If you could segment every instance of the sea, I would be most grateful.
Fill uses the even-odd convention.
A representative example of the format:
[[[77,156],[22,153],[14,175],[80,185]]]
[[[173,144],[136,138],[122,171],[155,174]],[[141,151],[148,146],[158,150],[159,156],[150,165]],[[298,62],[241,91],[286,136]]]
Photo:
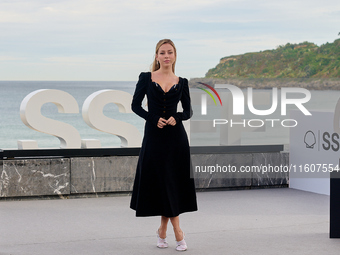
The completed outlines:
[[[78,131],[82,139],[95,139],[99,140],[103,148],[121,147],[121,140],[118,136],[99,131],[87,125],[83,119],[81,112],[84,101],[92,94],[100,90],[109,89],[123,91],[133,95],[137,81],[27,81],[0,81],[0,149],[18,149],[18,140],[36,140],[38,144],[39,148],[60,148],[60,143],[59,139],[51,135],[34,130],[24,124],[20,116],[20,106],[25,97],[32,92],[42,89],[54,89],[66,92],[76,99],[79,107],[79,113],[59,113],[57,107],[53,102],[42,105],[41,112],[45,117],[60,121],[71,125]],[[267,123],[264,131],[260,132],[243,132],[240,144],[245,145],[282,144],[289,146],[289,128],[278,125],[272,127]],[[340,97],[340,91],[328,90],[310,90],[311,94],[311,99],[303,105],[310,111],[329,111],[334,112],[335,107]],[[120,113],[117,104],[111,103],[105,106],[103,112],[105,116],[128,123],[135,126],[140,134],[143,135],[145,121],[134,113]],[[189,137],[191,146],[216,146],[221,145],[220,138],[221,135],[217,127],[216,132],[190,132]],[[224,118],[221,115],[221,106],[208,103],[208,112],[207,116],[202,116],[202,109],[200,104],[192,104],[194,114],[191,121],[207,120],[207,118]],[[282,118],[280,110],[280,106],[271,118]],[[190,88],[190,94],[205,93],[196,88]],[[254,94],[258,92],[269,92],[272,90],[254,90]],[[252,118],[247,111],[244,118]],[[297,109],[295,105],[290,105],[288,111],[293,108]],[[257,116],[256,119],[266,118]],[[288,119],[289,115],[283,117]],[[246,94],[246,90],[242,90]]]

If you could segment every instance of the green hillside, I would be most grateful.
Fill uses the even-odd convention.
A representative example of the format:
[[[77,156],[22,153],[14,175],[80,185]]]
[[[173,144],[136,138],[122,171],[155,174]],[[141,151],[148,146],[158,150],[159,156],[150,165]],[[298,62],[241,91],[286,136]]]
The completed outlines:
[[[287,43],[286,45],[277,47],[277,49],[239,55],[230,56],[222,58],[217,66],[209,70],[205,77],[208,78],[220,78],[224,79],[229,78],[340,78],[340,39],[336,39],[333,43],[328,43],[318,46],[313,43],[307,42],[296,44]]]

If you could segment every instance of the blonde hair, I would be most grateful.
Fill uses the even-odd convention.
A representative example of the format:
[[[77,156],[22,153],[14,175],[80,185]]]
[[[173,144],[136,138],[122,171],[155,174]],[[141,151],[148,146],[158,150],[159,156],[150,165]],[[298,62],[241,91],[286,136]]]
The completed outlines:
[[[156,48],[153,64],[152,63],[151,70],[152,72],[157,70],[161,68],[160,67],[159,63],[157,63],[156,56],[158,53],[159,49],[162,45],[167,43],[171,45],[174,49],[175,58],[176,57],[177,59],[177,55],[176,48],[173,42],[169,39],[162,39],[157,43]],[[176,58],[173,64],[172,66],[172,70],[174,74],[175,72],[175,68]]]

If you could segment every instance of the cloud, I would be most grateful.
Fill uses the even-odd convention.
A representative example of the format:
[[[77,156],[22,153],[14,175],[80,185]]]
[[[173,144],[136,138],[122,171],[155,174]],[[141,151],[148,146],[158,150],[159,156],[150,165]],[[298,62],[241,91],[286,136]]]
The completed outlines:
[[[2,55],[2,57],[0,54],[0,61],[7,61],[5,62],[10,61],[21,61],[25,60],[25,58],[12,56],[6,56]]]
[[[38,80],[42,73],[33,69],[38,66],[53,76],[53,79],[68,80],[71,72],[80,73],[88,72],[90,68],[97,71],[98,79],[134,80],[138,69],[145,70],[152,61],[156,42],[164,37],[173,39],[178,48],[179,56],[177,68],[182,75],[190,77],[203,76],[207,70],[215,66],[221,57],[274,48],[280,44],[310,41],[320,44],[336,39],[339,31],[338,26],[340,19],[340,5],[339,1],[299,0],[276,1],[262,0],[190,0],[186,1],[140,0],[117,1],[105,0],[41,0],[19,1],[0,1],[0,56],[11,56],[15,59],[3,59],[12,62],[11,67],[19,70],[4,73],[0,79],[19,79],[10,75],[21,76],[25,80],[22,61],[26,67],[31,63],[31,72],[36,74]],[[100,71],[101,66],[104,71],[114,67],[115,72],[106,74]],[[59,74],[53,74],[53,68],[58,68]],[[92,73],[92,78],[97,74]]]

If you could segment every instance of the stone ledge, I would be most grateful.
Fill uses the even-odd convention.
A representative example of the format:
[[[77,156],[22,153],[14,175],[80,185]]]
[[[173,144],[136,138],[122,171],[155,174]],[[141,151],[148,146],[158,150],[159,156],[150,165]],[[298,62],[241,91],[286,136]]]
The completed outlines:
[[[0,197],[32,196],[47,195],[57,195],[70,194],[70,159],[64,158],[59,159],[36,159],[14,160],[5,160],[0,163],[1,168],[0,171]]]
[[[132,191],[138,156],[109,156],[107,157],[75,157],[69,158],[35,159],[0,160],[0,199],[13,198],[52,196],[61,197],[75,196],[78,194],[82,196],[91,196],[91,194],[127,193]],[[280,172],[276,173],[227,173],[222,172],[210,174],[209,172],[194,173],[196,187],[198,190],[251,188],[287,186],[289,181],[289,174]],[[216,165],[232,165],[238,167],[243,166],[278,165],[289,165],[289,153],[281,152],[269,152],[267,153],[247,153],[239,154],[235,153],[231,154],[191,154],[193,166]]]

